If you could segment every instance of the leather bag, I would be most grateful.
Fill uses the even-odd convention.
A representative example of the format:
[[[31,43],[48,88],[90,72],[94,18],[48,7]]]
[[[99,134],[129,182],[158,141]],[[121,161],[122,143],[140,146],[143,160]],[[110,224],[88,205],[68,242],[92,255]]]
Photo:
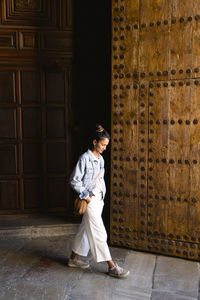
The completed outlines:
[[[80,215],[84,214],[87,208],[87,201],[83,199],[81,199],[78,197],[76,197],[74,204],[74,214],[76,215]]]
[[[85,213],[87,209],[87,204],[88,204],[86,200],[84,199],[80,199],[80,198],[78,195],[75,199],[74,206],[74,214],[77,215],[81,215]],[[93,181],[89,188],[87,190],[89,191],[90,189],[94,184],[100,174],[101,169],[98,174],[94,180]]]

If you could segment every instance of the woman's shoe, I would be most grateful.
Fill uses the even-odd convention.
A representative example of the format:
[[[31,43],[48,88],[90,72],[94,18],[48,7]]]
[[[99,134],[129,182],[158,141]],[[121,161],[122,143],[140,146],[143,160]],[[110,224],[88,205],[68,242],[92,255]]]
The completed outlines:
[[[78,259],[72,259],[70,258],[67,265],[70,267],[76,267],[74,268],[78,267],[76,268],[82,268],[84,269],[89,267],[89,263],[83,261]]]
[[[118,264],[115,264],[115,266],[111,268],[109,268],[108,274],[111,276],[119,278],[125,278],[129,275],[130,271],[126,270],[121,267],[118,266]]]

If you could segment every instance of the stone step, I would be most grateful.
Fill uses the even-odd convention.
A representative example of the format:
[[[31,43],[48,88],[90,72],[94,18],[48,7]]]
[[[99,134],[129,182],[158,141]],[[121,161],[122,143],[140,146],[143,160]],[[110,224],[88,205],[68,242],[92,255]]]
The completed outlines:
[[[77,231],[79,224],[51,224],[47,225],[40,225],[26,226],[12,227],[8,227],[0,228],[0,240],[4,239],[21,238],[30,238],[47,237],[51,237],[67,235],[75,234]]]
[[[23,238],[32,238],[58,236],[75,234],[77,230],[80,220],[77,218],[71,219],[65,214],[46,214],[38,213],[36,214],[26,214],[4,215],[0,215],[0,239]]]

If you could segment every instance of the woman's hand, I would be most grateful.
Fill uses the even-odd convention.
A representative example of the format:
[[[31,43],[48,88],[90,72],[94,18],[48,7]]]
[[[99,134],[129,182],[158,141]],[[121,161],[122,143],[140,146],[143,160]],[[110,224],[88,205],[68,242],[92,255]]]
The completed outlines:
[[[84,199],[87,203],[90,203],[91,201],[91,199],[88,195],[88,197]]]

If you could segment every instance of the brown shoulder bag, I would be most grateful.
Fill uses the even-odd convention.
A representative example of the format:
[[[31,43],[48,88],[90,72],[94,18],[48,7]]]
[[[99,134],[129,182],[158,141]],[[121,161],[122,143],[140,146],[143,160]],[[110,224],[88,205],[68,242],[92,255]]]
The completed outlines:
[[[81,215],[85,213],[87,208],[87,204],[88,204],[86,200],[84,199],[80,199],[80,198],[78,195],[75,199],[74,206],[74,214],[77,215]],[[90,189],[94,184],[100,174],[101,169],[98,174],[95,179],[94,179],[92,183],[87,190],[89,191]]]

